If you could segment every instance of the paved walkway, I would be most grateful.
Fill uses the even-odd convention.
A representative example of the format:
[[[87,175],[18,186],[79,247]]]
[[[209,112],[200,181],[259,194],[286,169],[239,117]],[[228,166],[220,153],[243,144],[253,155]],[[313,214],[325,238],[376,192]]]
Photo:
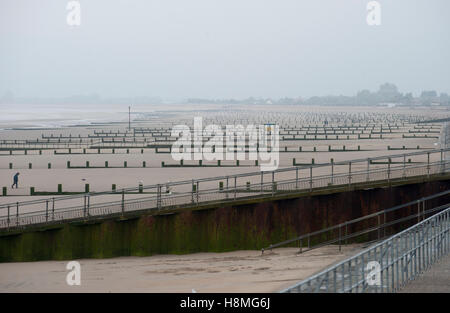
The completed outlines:
[[[427,271],[408,284],[399,292],[404,293],[450,293],[450,255],[446,255],[448,256],[444,257],[436,263]]]

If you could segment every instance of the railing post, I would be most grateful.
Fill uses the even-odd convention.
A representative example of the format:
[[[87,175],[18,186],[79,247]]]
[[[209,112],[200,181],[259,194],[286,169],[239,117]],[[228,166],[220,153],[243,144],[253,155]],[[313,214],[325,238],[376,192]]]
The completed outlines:
[[[260,186],[260,191],[262,194],[263,190],[263,177],[264,173],[265,172],[261,171]]]
[[[380,228],[380,215],[377,215],[377,221],[378,225],[377,230],[378,236],[378,240],[380,240],[381,233]]]
[[[275,184],[274,173],[276,172],[272,171],[272,196],[274,196],[275,188]]]
[[[390,184],[390,180],[391,166],[391,158],[388,158],[388,169],[387,173],[388,177],[388,184]]]
[[[296,167],[296,184],[295,188],[298,189],[298,167]]]
[[[236,200],[237,185],[237,176],[235,176],[234,179],[234,200]]]
[[[9,229],[10,221],[10,207],[8,204],[7,209],[7,223]]]
[[[52,220],[54,220],[55,205],[55,198],[52,198]]]
[[[162,206],[162,195],[161,190],[162,188],[160,184],[158,184],[157,189],[157,206],[158,210],[160,210]]]
[[[441,149],[440,154],[441,171],[442,175],[445,171],[444,166],[443,149]]]
[[[299,242],[299,252],[301,255],[302,251],[302,239],[300,239]]]
[[[348,238],[347,240],[348,234],[348,224],[346,221],[345,226],[345,245],[349,244],[348,243]]]
[[[337,291],[337,270],[335,267],[333,270],[333,291],[331,292],[336,293]],[[327,292],[330,292],[330,290],[327,290]]]
[[[311,165],[310,168],[310,192],[312,192],[313,185],[312,170],[313,169]]]
[[[351,294],[352,292],[353,285],[352,280],[352,259],[350,259],[348,263],[348,268],[349,288],[348,290]],[[345,292],[345,284],[344,286],[345,277],[343,277],[343,292]],[[343,267],[344,269],[344,264]]]
[[[196,184],[196,202],[198,206],[199,200],[199,181],[197,181]]]
[[[369,175],[370,165],[370,158],[368,158],[367,161],[367,172],[366,181],[368,182],[370,179]]]
[[[124,189],[122,189],[121,204],[122,215],[124,214],[125,204],[124,205],[125,199],[125,194]]]
[[[405,178],[406,176],[406,156],[404,153],[403,158],[403,170],[402,177]]]
[[[341,252],[341,223],[339,226],[339,240],[338,238],[339,246],[339,252]]]
[[[361,272],[361,276],[364,280],[365,278],[365,274],[366,276],[365,270],[366,266],[364,262],[364,254],[361,254],[360,258],[361,262],[360,260],[361,267],[360,265]],[[356,264],[356,259],[355,262]],[[357,287],[358,288],[358,284]],[[358,289],[356,290],[358,291]]]
[[[194,185],[195,187],[194,183],[194,180],[192,180],[191,187],[191,202],[194,203]]]
[[[19,225],[19,202],[16,202],[16,225]]]
[[[350,188],[352,176],[351,175],[351,168],[352,162],[349,162],[349,167],[348,180],[348,184]]]
[[[424,199],[422,202],[422,220],[426,219],[425,218],[426,203]]]
[[[427,175],[429,179],[430,176],[430,152],[427,152]]]
[[[83,196],[84,200],[84,205],[83,212],[83,216],[86,217],[86,208],[87,200],[86,195]]]
[[[48,220],[48,200],[46,200],[46,223]]]
[[[334,182],[334,160],[335,159],[331,158],[331,183],[333,186]]]
[[[418,208],[417,219],[417,223],[421,222],[420,221],[420,205],[421,201],[419,199],[418,204]]]
[[[226,193],[226,197],[228,200],[229,194],[229,176],[227,176],[226,179],[226,191],[227,189]]]

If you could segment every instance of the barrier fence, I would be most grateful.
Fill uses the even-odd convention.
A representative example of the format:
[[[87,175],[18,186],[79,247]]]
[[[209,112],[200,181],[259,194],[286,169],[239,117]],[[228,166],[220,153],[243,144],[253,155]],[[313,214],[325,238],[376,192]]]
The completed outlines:
[[[361,183],[376,182],[387,184],[409,177],[416,177],[420,176],[426,179],[434,175],[444,174],[450,171],[450,161],[443,160],[443,154],[450,149],[438,149],[424,152],[417,152],[317,165],[291,167],[269,172],[257,172],[161,184],[103,192],[87,193],[79,195],[55,197],[37,200],[9,203],[0,206],[0,229],[12,230],[30,225],[56,223],[63,220],[86,219],[96,218],[107,215],[122,215],[129,212],[143,210],[154,210],[158,211],[170,209],[250,199],[265,198],[287,193],[310,192],[321,188],[329,190],[340,189]],[[330,174],[322,175],[313,174],[317,171],[322,173],[328,170]],[[354,170],[355,166],[362,167],[361,163],[366,170]],[[414,162],[406,162],[409,157],[416,158]],[[439,161],[431,162],[431,158],[440,159]]]
[[[262,249],[262,253],[267,250],[271,250],[283,246],[295,244],[299,249],[299,253],[332,244],[338,244],[340,252],[342,244],[347,244],[349,240],[366,237],[366,241],[371,239],[380,240],[397,232],[416,222],[420,221],[442,209],[442,205],[446,206],[450,206],[450,189],[442,192],[418,199],[370,214],[319,230],[309,233],[303,234],[294,238],[270,245]]]
[[[282,291],[282,293],[324,293],[329,292],[336,293],[347,292],[351,293],[356,292],[374,293],[379,292],[395,292],[426,270],[439,259],[449,253],[450,247],[450,207],[447,205],[440,208],[442,211],[391,237],[345,260]]]

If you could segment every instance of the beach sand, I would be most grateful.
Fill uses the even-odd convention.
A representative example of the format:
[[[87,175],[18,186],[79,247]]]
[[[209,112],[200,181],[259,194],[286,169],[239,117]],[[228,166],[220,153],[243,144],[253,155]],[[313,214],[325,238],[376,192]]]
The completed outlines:
[[[261,168],[249,160],[240,161],[240,167],[177,167],[173,168],[161,167],[161,163],[174,164],[179,162],[173,160],[171,154],[157,154],[153,149],[131,149],[128,154],[125,149],[117,148],[114,155],[108,149],[97,155],[97,149],[87,149],[87,154],[54,154],[54,149],[39,151],[14,151],[11,156],[8,150],[0,151],[0,187],[7,187],[8,197],[0,197],[0,205],[36,199],[52,198],[54,196],[30,196],[30,187],[34,187],[37,192],[56,192],[60,183],[65,192],[83,192],[87,183],[91,192],[110,191],[114,183],[118,191],[122,188],[136,188],[141,181],[145,186],[183,180],[187,181],[210,177],[232,175],[251,172],[259,172]],[[143,120],[132,126],[143,127],[153,127],[172,124],[192,123],[194,116],[204,116],[204,126],[211,121],[220,124],[245,122],[240,120],[246,118],[249,123],[269,120],[284,125],[303,125],[319,123],[315,118],[322,118],[336,114],[369,114],[368,118],[389,117],[385,108],[326,107],[281,106],[273,107],[256,106],[196,105],[188,107],[181,105],[161,106],[161,105],[134,107],[136,119],[145,112],[155,119]],[[28,111],[23,108],[13,109],[0,119],[0,140],[28,139],[33,140],[42,136],[87,136],[95,130],[114,131],[125,131],[127,126],[127,107],[119,106],[112,106],[108,108],[77,107],[61,108],[54,106],[45,106],[40,112],[31,106]],[[286,145],[289,150],[298,150],[300,145],[305,152],[280,152],[279,168],[292,167],[294,157],[297,163],[310,163],[313,158],[317,164],[330,162],[331,157],[336,162],[347,160],[406,153],[426,150],[388,150],[386,146],[397,147],[415,147],[419,146],[423,149],[439,148],[439,138],[402,138],[400,134],[384,134],[384,139],[360,140],[331,140],[281,141],[280,146],[282,150]],[[395,108],[387,110],[391,115],[407,117],[412,114],[429,118],[441,116],[442,111],[423,109],[411,110],[404,108]],[[357,149],[359,145],[363,151],[329,152],[328,145],[337,148]],[[67,168],[68,160],[73,167],[85,165],[88,160],[91,167],[103,167],[107,160],[110,168]],[[19,189],[11,189],[12,178],[16,172],[20,172]],[[330,174],[330,167],[313,169],[313,176]],[[238,185],[245,185],[247,181],[259,183],[259,175],[252,178],[238,179]],[[295,179],[293,172],[277,174],[276,179]],[[200,189],[218,188],[218,182],[201,183]],[[334,174],[348,173],[348,166],[335,166]],[[367,163],[352,164],[352,171],[364,171]],[[299,170],[299,179],[309,177],[309,169]],[[407,131],[413,128],[413,124],[403,126],[400,130]],[[271,178],[270,172],[264,178],[264,182],[270,182]],[[434,153],[430,161],[437,161],[440,157]],[[34,209],[23,207],[21,213],[29,212]],[[141,195],[131,195],[127,199],[141,198]],[[413,160],[426,161],[425,155]],[[73,148],[73,152],[81,153],[82,149]],[[223,161],[222,164],[234,164],[234,161]],[[382,165],[372,165],[372,168],[387,167]],[[126,160],[128,168],[122,168]],[[204,161],[204,165],[216,163]],[[13,169],[9,169],[9,163],[13,163]],[[346,124],[351,122],[343,120],[341,124]],[[56,151],[65,153],[68,149]],[[35,127],[45,127],[45,129],[35,129]],[[111,201],[119,200],[112,196]],[[113,124],[121,121],[125,124]],[[315,146],[318,152],[312,152]],[[28,169],[30,162],[33,169]],[[52,169],[47,169],[50,162]],[[145,160],[146,168],[142,167]],[[114,123],[104,125],[99,123]]]
[[[238,251],[222,253],[199,253],[184,255],[160,255],[148,257],[125,257],[106,259],[86,259],[78,260],[81,266],[81,286],[69,286],[66,282],[66,277],[69,272],[66,268],[68,261],[51,261],[16,263],[0,263],[0,292],[174,292],[189,293],[193,290],[199,293],[214,292],[229,292],[233,293],[256,292],[277,292],[302,280],[330,265],[354,254],[361,250],[362,246],[358,244],[343,246],[340,253],[337,246],[328,246],[298,254],[298,248],[277,248],[273,252],[267,251],[262,255],[260,251]]]
[[[81,286],[67,286],[65,279],[68,272],[65,267],[68,261],[50,261],[0,264],[0,292],[193,292],[275,292],[292,285],[327,266],[361,250],[361,245],[348,245],[339,253],[337,246],[328,246],[299,255],[296,248],[280,248],[262,255],[260,251],[238,251],[223,253],[200,253],[185,255],[160,255],[148,257],[128,257],[81,260]],[[157,154],[152,150],[130,149],[129,154],[123,149],[118,148],[115,155],[109,152],[94,155],[95,150],[87,150],[93,154],[55,155],[53,150],[30,151],[25,156],[23,151],[0,151],[0,187],[7,187],[8,197],[0,197],[0,204],[39,199],[49,199],[55,196],[29,196],[31,186],[37,191],[57,191],[57,184],[63,184],[63,191],[82,192],[86,183],[90,184],[90,191],[109,191],[114,183],[118,188],[137,187],[140,181],[147,185],[260,171],[252,161],[242,161],[240,167],[211,167],[161,168],[161,162],[174,164],[170,154]],[[443,118],[446,113],[438,110],[402,108],[307,107],[301,106],[264,106],[200,105],[193,106],[171,105],[133,107],[134,111],[148,112],[133,117],[144,116],[144,120],[133,122],[133,126],[150,127],[192,123],[194,116],[204,116],[204,123],[231,124],[269,122],[299,126],[324,122],[315,120],[317,116],[322,118],[334,114],[368,114],[369,118],[379,116],[408,116],[412,114],[426,118]],[[43,136],[86,136],[96,130],[127,130],[127,106],[112,106],[108,108],[72,108],[61,110],[55,106],[50,106],[41,111],[35,109],[14,109],[0,116],[0,140],[30,139],[34,140]],[[281,144],[295,150],[300,146],[305,150],[312,151],[315,146],[318,152],[297,152],[280,153],[280,168],[291,167],[293,157],[299,163],[309,163],[313,157],[316,163],[328,163],[332,157],[335,162],[340,161],[413,152],[418,150],[398,151],[387,150],[387,146],[403,147],[439,148],[440,138],[402,138],[401,134],[386,134],[383,139],[363,140],[332,140],[282,141]],[[84,166],[88,160],[91,167],[102,166],[108,161],[110,168],[66,169],[67,160],[74,166]],[[328,152],[328,145],[337,148],[345,147],[355,149],[359,145],[366,151]],[[91,203],[106,201],[120,201],[120,195],[109,195],[93,198]],[[20,171],[19,189],[11,189],[12,176]],[[43,206],[21,206],[20,213],[42,210]],[[276,179],[294,179],[293,173],[278,173]],[[366,163],[353,164],[352,171],[366,170]],[[314,175],[329,175],[329,169],[314,169]],[[335,173],[346,173],[349,166],[335,166]],[[309,177],[309,168],[299,170],[300,179]],[[216,182],[202,183],[201,189],[218,187]],[[149,195],[126,195],[126,200],[141,198]],[[66,200],[69,205],[83,205],[82,198],[73,202]],[[406,131],[413,129],[414,124],[408,124],[401,130]],[[122,124],[91,124],[100,122],[121,122]],[[237,183],[243,186],[250,178],[244,178]],[[271,182],[270,172],[264,178],[264,182]],[[123,166],[124,161],[128,161],[128,168],[112,168]],[[426,162],[426,156],[421,156],[417,161]],[[259,175],[250,180],[259,183]],[[437,161],[439,156],[433,155],[431,161]],[[33,163],[33,169],[28,169],[28,163]],[[386,165],[371,165],[380,169]],[[6,209],[2,209],[0,215],[6,215]],[[52,163],[52,169],[47,168],[48,163]],[[148,164],[142,169],[143,160]],[[13,163],[13,169],[9,169],[9,163]],[[341,124],[352,122],[343,120]],[[47,129],[34,129],[41,126]]]

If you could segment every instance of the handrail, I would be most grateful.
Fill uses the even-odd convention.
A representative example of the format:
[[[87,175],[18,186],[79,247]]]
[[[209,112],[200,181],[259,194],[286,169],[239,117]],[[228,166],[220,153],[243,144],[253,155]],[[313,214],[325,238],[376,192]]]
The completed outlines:
[[[17,204],[22,205],[40,204],[45,203],[50,200],[55,201],[69,200],[83,198],[87,196],[116,195],[120,195],[123,193],[135,192],[135,194],[146,194],[143,192],[139,193],[140,188],[133,187],[131,188],[125,188],[114,191],[108,191],[88,193],[81,193],[73,195],[69,195],[36,200],[13,202],[0,205],[0,210],[9,207],[17,206]],[[169,184],[161,184],[141,187],[143,191],[147,188],[152,188],[164,186],[168,186],[170,187],[180,185],[187,185],[185,184],[193,185],[191,183],[211,181],[217,180],[214,178],[208,178],[203,180],[190,180],[177,182],[173,182]],[[312,178],[313,182],[320,179],[332,178],[336,179],[349,176],[348,172],[339,174],[329,175],[320,175]],[[273,183],[283,183],[296,181],[292,179],[280,180],[272,182],[268,182],[261,184],[253,184],[250,186],[272,186]],[[383,173],[387,172],[386,169],[372,169],[368,174]],[[450,163],[450,161],[444,162],[434,162],[429,164],[429,166],[441,165]],[[231,176],[227,176],[217,177],[218,180],[222,180],[234,178],[237,176],[235,175]],[[354,176],[368,173],[365,171],[355,171],[350,174]],[[303,178],[297,180],[298,183],[305,182],[310,182],[311,178]],[[417,165],[415,166],[409,166],[404,169],[424,168],[424,165]],[[403,169],[402,165],[395,167],[390,167],[391,172],[396,170]],[[210,189],[206,189],[202,191],[218,191],[217,187]],[[234,188],[230,187],[228,192],[234,191]],[[225,187],[222,191],[227,192]],[[240,185],[241,188],[247,185]]]
[[[379,216],[416,204],[422,203],[428,200],[435,199],[450,194],[450,190],[446,190],[446,191],[435,194],[417,199],[406,203],[395,206],[388,209],[383,209],[379,211],[347,221],[319,230],[301,235],[275,244],[271,244],[268,246],[262,249],[263,254],[265,250],[271,250],[285,245],[305,239],[332,231],[332,230],[341,229],[349,225],[359,222],[371,219],[371,218]],[[390,225],[383,220],[383,224],[379,225],[376,229],[383,228]],[[423,215],[425,215],[430,212],[433,212],[434,208],[432,208],[425,211]],[[346,239],[342,236],[335,241]],[[314,249],[310,245],[309,250]],[[416,212],[415,214],[410,215],[413,216],[417,216]],[[348,239],[353,237],[347,237]],[[402,218],[398,219],[401,220]]]
[[[436,261],[450,252],[450,206],[444,210],[364,250],[302,281],[281,291],[281,293],[306,292],[395,292],[432,265]]]
[[[199,180],[183,181],[167,184],[162,184],[111,191],[59,197],[54,197],[36,200],[4,204],[0,206],[4,213],[3,221],[0,216],[0,228],[11,228],[48,221],[41,216],[48,216],[49,211],[55,214],[63,213],[65,209],[78,208],[80,218],[89,218],[80,213],[105,214],[100,208],[107,204],[113,207],[120,213],[131,211],[137,207],[141,209],[158,209],[198,205],[202,203],[223,202],[273,196],[280,193],[310,191],[320,188],[332,190],[346,185],[351,186],[357,183],[373,182],[387,179],[387,183],[407,177],[423,176],[430,177],[430,175],[445,173],[450,169],[450,161],[445,161],[441,159],[441,161],[422,164],[407,163],[397,166],[393,166],[389,163],[386,168],[372,168],[368,171],[362,170],[345,173],[304,177],[299,178],[298,173],[301,169],[309,169],[312,175],[311,167],[297,167],[291,168],[293,174],[297,174],[296,177],[280,180],[275,180],[275,172],[271,172],[273,179],[269,182],[262,180],[264,172],[258,172],[256,178],[262,177],[260,183],[248,183],[236,182],[239,175],[229,176],[224,176]],[[119,201],[106,201],[91,204],[91,197],[105,195],[121,197]],[[222,187],[208,188],[200,190],[199,184],[207,181],[222,180]],[[33,208],[34,218],[25,219],[31,215],[22,211],[24,206],[42,206],[38,208]],[[73,202],[62,207],[56,204],[63,201],[70,201],[76,199],[81,199],[81,204],[77,206]],[[182,189],[172,190],[168,193],[161,192],[164,186],[178,186]],[[136,199],[125,199],[126,192],[135,191]],[[153,188],[153,196],[147,196],[150,187]],[[223,179],[232,183],[224,186]],[[61,214],[59,220],[66,219]],[[441,153],[443,149],[434,151]],[[39,219],[36,214],[42,214]],[[349,164],[355,161],[350,159]]]
[[[233,178],[241,178],[261,175],[261,171],[257,172],[252,172],[237,174],[226,176],[220,176],[205,178],[190,180],[186,180],[167,183],[162,184],[144,185],[141,187],[133,187],[125,188],[115,191],[106,191],[85,193],[69,196],[54,197],[55,200],[62,200],[78,198],[82,198],[87,195],[92,196],[111,194],[116,194],[120,192],[130,192],[149,189],[155,189],[162,185],[170,187],[180,185],[192,184],[192,182],[203,182],[218,181]],[[355,159],[331,163],[322,164],[304,165],[292,167],[278,169],[274,171],[266,172],[264,173],[273,173],[273,174],[300,170],[321,168],[329,166],[333,164],[333,166],[341,165],[345,165],[376,160],[390,159],[404,157],[421,155],[425,155],[450,151],[449,147],[444,149],[436,149],[423,152],[412,152],[404,154],[399,154],[382,156],[363,159]],[[45,200],[33,200],[31,201],[24,201],[18,204],[32,204],[45,202]],[[8,206],[16,205],[16,202],[9,203],[0,205],[0,209]],[[41,202],[34,202],[39,201]]]

